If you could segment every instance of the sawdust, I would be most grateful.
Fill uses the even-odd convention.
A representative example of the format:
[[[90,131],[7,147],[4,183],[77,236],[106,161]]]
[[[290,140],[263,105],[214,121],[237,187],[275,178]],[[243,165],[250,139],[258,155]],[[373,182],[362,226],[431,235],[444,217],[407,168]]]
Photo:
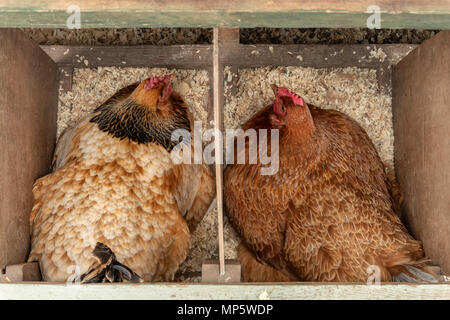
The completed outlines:
[[[21,28],[22,31],[39,44],[52,45],[146,45],[202,44],[212,44],[212,28],[99,28],[91,29],[43,28]],[[246,44],[264,43],[271,44],[369,44],[396,43],[410,43],[419,44],[436,34],[439,30],[390,29],[379,29],[357,28],[352,29],[334,28],[330,29],[326,28],[242,28],[240,32],[241,43]]]
[[[187,44],[208,44],[212,42],[212,29],[204,28],[102,28],[80,29],[54,28],[22,28],[22,31],[39,44],[46,45],[112,45],[116,46],[125,45],[164,45]]]

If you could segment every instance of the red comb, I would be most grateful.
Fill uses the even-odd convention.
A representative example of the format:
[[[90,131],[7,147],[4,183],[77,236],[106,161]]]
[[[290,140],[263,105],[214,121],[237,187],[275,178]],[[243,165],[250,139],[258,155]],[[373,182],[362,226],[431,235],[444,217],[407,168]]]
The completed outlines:
[[[159,84],[159,83],[164,82],[166,86],[167,85],[170,84],[171,79],[171,75],[166,75],[162,77],[152,77],[147,80],[146,81],[144,88],[147,90],[149,90],[153,88]]]
[[[276,98],[282,97],[284,96],[291,97],[292,100],[295,105],[304,106],[304,102],[302,98],[296,94],[288,90],[287,88],[283,87],[278,87],[276,95]]]

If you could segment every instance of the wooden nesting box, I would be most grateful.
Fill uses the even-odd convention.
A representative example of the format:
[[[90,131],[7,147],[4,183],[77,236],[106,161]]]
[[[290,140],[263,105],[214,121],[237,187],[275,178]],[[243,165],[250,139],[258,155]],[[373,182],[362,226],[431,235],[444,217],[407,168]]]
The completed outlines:
[[[208,107],[210,116],[220,127],[223,98],[223,67],[228,66],[235,70],[240,67],[283,66],[299,66],[319,68],[352,67],[377,69],[380,90],[389,91],[392,86],[396,173],[403,193],[403,215],[414,236],[423,241],[426,253],[446,273],[450,273],[450,96],[450,31],[444,31],[419,46],[411,45],[240,45],[238,29],[219,29],[215,34],[216,45],[110,47],[88,46],[38,46],[17,29],[0,29],[0,145],[1,151],[0,176],[0,279],[9,271],[16,276],[9,278],[14,283],[0,283],[0,298],[43,298],[94,299],[99,297],[153,299],[197,297],[206,299],[251,298],[331,299],[380,298],[450,298],[450,284],[384,284],[376,290],[365,284],[308,284],[300,283],[278,284],[182,284],[144,284],[132,286],[122,286],[118,291],[116,285],[80,286],[77,291],[63,284],[29,283],[36,271],[33,267],[25,264],[29,249],[29,229],[28,218],[32,203],[32,184],[39,177],[48,173],[55,142],[59,82],[63,82],[63,89],[70,90],[73,69],[86,66],[76,57],[83,56],[91,62],[89,67],[108,66],[151,67],[163,67],[207,69],[210,73],[212,86]],[[120,19],[129,27],[145,25],[153,17],[152,26],[297,26],[294,18],[306,18],[304,26],[360,27],[365,23],[358,20],[362,11],[358,8],[356,15],[351,19],[341,13],[344,8],[336,8],[327,13],[319,11],[315,17],[308,12],[311,8],[332,6],[331,1],[305,1],[305,8],[297,8],[293,1],[282,0],[290,10],[279,12],[268,4],[256,15],[247,12],[229,11],[223,15],[223,11],[235,5],[234,1],[217,1],[218,10],[211,12],[197,1],[185,1],[184,9],[175,13],[171,9],[182,3],[177,0],[170,7],[151,1],[157,10],[135,10],[133,1],[126,1],[122,8],[113,0],[110,8],[120,7]],[[25,21],[41,21],[41,25],[49,27],[65,26],[66,8],[37,8],[25,11],[22,4],[21,10],[4,11],[0,4],[0,20],[8,26],[29,26]],[[442,14],[434,12],[435,23],[416,25],[425,15],[410,17],[408,12],[398,15],[386,14],[386,22],[388,27],[448,27],[449,7]],[[119,26],[109,18],[116,13],[93,9],[88,1],[79,2],[92,10],[86,13],[84,27]],[[386,56],[382,59],[364,59],[370,50],[383,49]],[[253,1],[244,1],[247,8],[258,7]],[[389,9],[397,8],[389,1],[382,1]],[[223,190],[219,178],[218,194]],[[221,175],[221,167],[217,166],[216,173]],[[171,21],[163,23],[162,16]]]

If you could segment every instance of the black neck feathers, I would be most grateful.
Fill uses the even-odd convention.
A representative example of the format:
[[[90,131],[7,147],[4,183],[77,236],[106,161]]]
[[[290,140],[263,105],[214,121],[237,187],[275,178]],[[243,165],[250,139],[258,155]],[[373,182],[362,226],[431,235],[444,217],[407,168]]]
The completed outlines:
[[[180,141],[172,141],[171,137],[174,130],[181,129],[191,130],[187,108],[184,106],[184,102],[179,98],[172,102],[172,105],[176,104],[173,111],[170,115],[166,116],[160,114],[143,105],[138,104],[128,97],[122,101],[114,104],[114,101],[108,102],[99,107],[95,110],[96,114],[90,121],[97,124],[100,130],[106,132],[119,139],[128,139],[139,144],[152,143],[157,143],[163,146],[169,153]]]

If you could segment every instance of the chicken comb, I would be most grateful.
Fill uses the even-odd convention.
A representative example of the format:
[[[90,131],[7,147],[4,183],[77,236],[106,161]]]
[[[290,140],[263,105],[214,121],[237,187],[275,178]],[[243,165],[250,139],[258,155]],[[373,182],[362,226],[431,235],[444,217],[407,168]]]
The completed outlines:
[[[290,91],[287,88],[283,87],[278,87],[277,89],[276,96],[277,98],[285,96],[290,97],[295,105],[304,106],[304,100],[299,96],[297,94]]]
[[[145,90],[149,90],[152,89],[162,82],[166,85],[170,84],[171,80],[173,77],[173,75],[166,75],[162,77],[152,77],[147,80],[144,87]]]

